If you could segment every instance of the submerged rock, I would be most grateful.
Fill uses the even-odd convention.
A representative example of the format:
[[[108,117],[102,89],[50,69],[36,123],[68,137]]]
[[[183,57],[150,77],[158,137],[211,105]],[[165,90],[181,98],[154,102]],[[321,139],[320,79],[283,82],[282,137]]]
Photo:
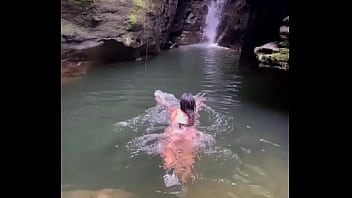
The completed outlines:
[[[66,191],[62,192],[62,198],[133,198],[138,197],[134,194],[120,189],[104,189],[102,190],[97,191],[83,190],[78,190]]]
[[[92,62],[90,61],[71,61],[67,59],[65,59],[61,61],[61,84],[64,84],[80,78],[82,76],[86,74],[89,68],[92,64]]]
[[[272,193],[269,191],[265,189],[261,186],[257,185],[248,185],[249,192],[254,195],[268,198],[272,198],[274,197]]]
[[[254,173],[255,173],[261,176],[266,176],[265,172],[263,170],[256,166],[248,164],[244,164],[245,167],[250,170]]]

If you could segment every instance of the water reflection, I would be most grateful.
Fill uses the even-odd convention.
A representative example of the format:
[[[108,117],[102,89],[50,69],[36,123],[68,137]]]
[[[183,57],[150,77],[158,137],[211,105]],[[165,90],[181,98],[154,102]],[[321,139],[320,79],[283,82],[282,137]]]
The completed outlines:
[[[238,97],[238,88],[241,83],[241,79],[242,77],[236,74],[236,69],[232,67],[237,62],[234,52],[228,49],[222,47],[214,46],[208,46],[204,52],[204,64],[202,68],[204,76],[203,80],[200,82],[204,92],[208,94],[209,98],[208,101],[213,108],[221,109],[225,113],[229,113],[229,109],[232,107],[237,107],[241,106],[241,102]]]

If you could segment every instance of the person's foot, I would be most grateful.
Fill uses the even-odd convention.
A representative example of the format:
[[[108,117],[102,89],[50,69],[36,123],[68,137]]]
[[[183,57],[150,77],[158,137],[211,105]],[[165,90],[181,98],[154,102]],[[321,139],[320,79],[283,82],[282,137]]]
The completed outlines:
[[[173,175],[174,173],[174,168],[171,168],[167,170],[166,173],[170,175]]]
[[[174,168],[170,168],[172,169],[167,170],[166,174],[164,176],[164,183],[167,188],[178,185],[182,185],[181,184],[178,178],[175,174],[174,172]]]

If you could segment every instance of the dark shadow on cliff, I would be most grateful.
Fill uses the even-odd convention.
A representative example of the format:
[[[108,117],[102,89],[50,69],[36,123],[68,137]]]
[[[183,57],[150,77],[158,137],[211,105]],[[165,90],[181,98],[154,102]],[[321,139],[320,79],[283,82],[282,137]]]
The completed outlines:
[[[246,0],[250,7],[249,11],[249,15],[246,32],[244,38],[241,51],[240,65],[249,65],[251,66],[258,65],[254,52],[254,48],[269,42],[279,40],[279,31],[280,25],[282,21],[285,17],[289,15],[288,11],[289,9],[289,1],[287,0]]]
[[[226,0],[224,6],[221,21],[218,28],[219,45],[232,48],[233,49],[241,49],[240,65],[257,67],[259,63],[256,59],[254,52],[254,48],[262,45],[266,43],[279,40],[280,25],[281,25],[283,19],[289,15],[289,0]]]

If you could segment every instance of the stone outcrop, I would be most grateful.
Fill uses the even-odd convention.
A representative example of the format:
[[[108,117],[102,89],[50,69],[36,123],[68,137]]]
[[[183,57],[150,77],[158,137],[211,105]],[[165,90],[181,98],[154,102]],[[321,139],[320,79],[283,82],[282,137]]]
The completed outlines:
[[[279,41],[271,42],[261,46],[254,49],[254,53],[255,53],[258,60],[260,62],[259,67],[275,68],[285,70],[289,70],[289,17],[287,17],[283,20],[283,24],[280,28],[280,39]]]
[[[205,25],[206,15],[208,11],[208,7],[207,7],[209,0],[180,0],[176,15],[170,33],[170,40],[180,45],[185,45],[198,43],[202,41],[202,37],[204,25]]]
[[[259,63],[254,52],[254,48],[256,47],[272,41],[279,40],[279,28],[283,18],[288,16],[289,2],[288,0],[226,0],[224,7],[220,24],[218,29],[219,45],[229,47],[241,51],[240,58],[240,65],[251,66],[257,67]],[[281,44],[286,45],[283,43],[279,43]]]
[[[182,45],[198,43],[202,41],[202,31],[205,24],[205,20],[207,12],[207,4],[210,0],[108,0],[61,0],[61,54],[62,76],[78,76],[84,74],[89,66],[95,63],[105,63],[126,60],[141,60],[144,56],[157,54],[163,49],[173,48]]]
[[[218,35],[219,45],[231,48],[237,50],[239,50],[243,44],[244,36],[246,32],[249,15],[249,7],[246,0],[226,0],[222,11],[221,20],[218,29]]]
[[[142,60],[145,56],[158,54],[160,50],[173,48],[179,45],[195,44],[204,41],[203,29],[208,11],[207,5],[212,0],[91,0],[61,0],[61,56],[62,76],[79,76],[85,74],[90,65],[97,63],[104,63],[125,60]],[[280,40],[277,44],[279,48],[288,47],[288,26],[282,26],[278,35],[278,31],[282,18],[288,15],[288,0],[225,0],[219,25],[217,39],[220,45],[241,51],[240,64],[249,65],[251,61],[258,66],[258,62],[254,53],[254,48],[271,41]],[[267,61],[266,56],[258,56],[262,63]],[[258,48],[257,53],[263,50]]]
[[[170,28],[174,19],[177,10],[178,0],[76,0],[61,0],[61,45],[62,67],[69,68],[73,65],[82,65],[78,63],[85,61],[98,62],[111,62],[123,60],[133,60],[141,56],[159,53],[161,48],[167,43]]]

